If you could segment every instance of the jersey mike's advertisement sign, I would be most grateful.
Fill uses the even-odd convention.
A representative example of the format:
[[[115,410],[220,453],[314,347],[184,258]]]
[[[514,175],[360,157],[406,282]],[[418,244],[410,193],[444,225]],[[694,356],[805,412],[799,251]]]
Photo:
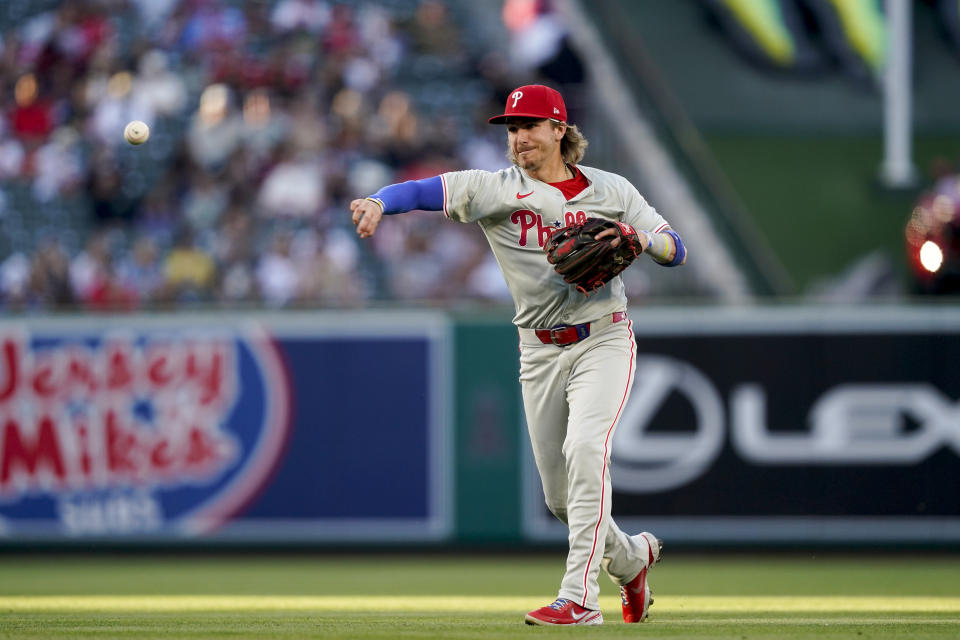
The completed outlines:
[[[638,345],[637,372],[633,390],[614,439],[612,465],[614,518],[625,531],[649,530],[676,542],[960,542],[960,314],[952,312],[828,312],[795,310],[718,312],[671,321],[657,311],[633,313]],[[534,538],[554,538],[561,531],[537,502],[537,489],[528,472],[526,529]]]
[[[371,337],[353,325],[348,336],[319,324],[266,330],[262,325],[219,319],[202,322],[155,319],[101,322],[86,320],[0,324],[0,536],[14,540],[121,539],[162,541],[196,538],[261,540],[381,538],[436,537],[445,531],[437,437],[437,395],[426,386],[439,380],[439,331],[421,330],[374,330]],[[380,348],[388,375],[406,372],[407,380],[382,393],[384,410],[364,411],[365,425],[355,425],[360,370],[348,369],[351,356]],[[399,431],[414,450],[406,459],[405,480],[391,483],[396,467],[366,469],[350,454],[365,440],[367,460],[408,453],[400,437],[377,433]],[[402,420],[385,413],[390,405],[408,409]],[[364,473],[369,481],[352,482]],[[409,395],[398,402],[394,394]]]
[[[264,334],[231,332],[143,331],[130,330],[72,333],[34,331],[26,326],[0,333],[0,514],[6,535],[15,535],[19,530],[54,529],[73,536],[157,533],[197,534],[212,531],[245,506],[279,461],[289,428],[288,379],[274,344]]]

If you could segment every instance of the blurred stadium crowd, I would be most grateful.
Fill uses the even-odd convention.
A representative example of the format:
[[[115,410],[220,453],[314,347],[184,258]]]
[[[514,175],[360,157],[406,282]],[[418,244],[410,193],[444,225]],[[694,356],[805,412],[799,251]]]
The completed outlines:
[[[110,308],[131,309],[193,302],[227,306],[353,306],[384,300],[508,299],[503,282],[481,235],[467,225],[446,224],[435,214],[413,214],[392,220],[371,242],[357,242],[347,210],[349,201],[389,183],[464,168],[506,167],[502,131],[486,124],[512,86],[539,79],[562,54],[561,33],[544,2],[508,2],[488,27],[506,39],[486,38],[463,4],[426,0],[384,0],[376,3],[315,0],[9,0],[0,7],[0,268],[0,297],[4,309]],[[135,118],[149,123],[153,136],[144,146],[132,148],[121,136],[125,124]],[[511,63],[509,34],[534,28],[541,37],[525,39],[524,66]]]

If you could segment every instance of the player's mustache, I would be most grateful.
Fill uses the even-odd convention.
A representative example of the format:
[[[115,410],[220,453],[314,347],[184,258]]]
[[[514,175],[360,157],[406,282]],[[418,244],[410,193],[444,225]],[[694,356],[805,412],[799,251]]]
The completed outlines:
[[[506,147],[506,156],[508,160],[515,164],[519,164],[519,154],[525,151],[529,151],[534,149],[537,147],[532,146],[525,148],[520,148],[507,144]]]

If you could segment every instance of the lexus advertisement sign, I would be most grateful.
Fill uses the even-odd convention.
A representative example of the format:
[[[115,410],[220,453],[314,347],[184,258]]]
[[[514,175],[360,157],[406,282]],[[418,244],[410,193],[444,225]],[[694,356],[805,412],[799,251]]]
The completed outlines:
[[[960,543],[960,315],[950,310],[879,312],[820,312],[791,309],[761,312],[745,310],[686,316],[681,322],[664,311],[632,313],[638,343],[637,372],[631,397],[615,435],[611,468],[614,518],[626,532],[649,530],[675,542],[704,543],[907,542]],[[534,539],[559,539],[567,534],[543,506],[535,467],[526,463],[525,530]]]

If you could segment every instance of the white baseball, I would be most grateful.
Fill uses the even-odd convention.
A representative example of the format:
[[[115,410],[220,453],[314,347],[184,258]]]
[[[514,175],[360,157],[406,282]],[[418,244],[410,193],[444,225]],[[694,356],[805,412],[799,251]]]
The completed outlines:
[[[139,145],[147,141],[151,132],[147,124],[138,120],[134,120],[127,124],[124,130],[124,137],[131,145]]]

